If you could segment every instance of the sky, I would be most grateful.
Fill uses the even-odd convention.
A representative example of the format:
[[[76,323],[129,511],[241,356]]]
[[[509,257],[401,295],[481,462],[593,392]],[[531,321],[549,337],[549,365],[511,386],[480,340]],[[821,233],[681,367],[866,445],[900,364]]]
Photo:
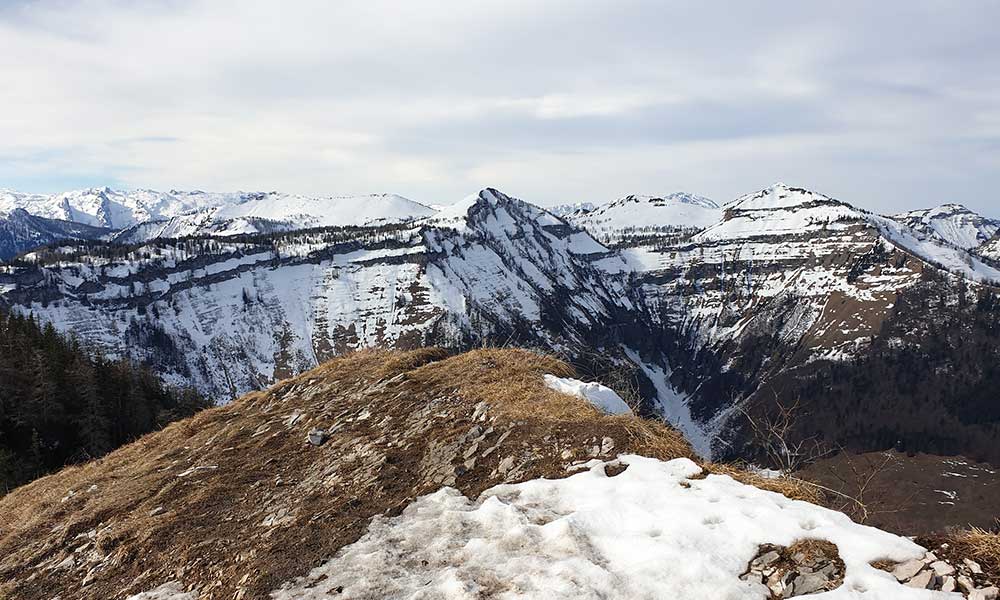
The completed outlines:
[[[1000,214],[1000,1],[785,2],[521,0],[461,2],[162,0],[153,2],[93,0],[0,1],[0,188],[46,193],[100,185],[128,188],[284,191],[327,196],[391,191],[425,203],[448,204],[488,185],[539,205],[608,201],[624,195],[689,191],[724,202],[782,180],[884,213],[956,201],[990,216]]]

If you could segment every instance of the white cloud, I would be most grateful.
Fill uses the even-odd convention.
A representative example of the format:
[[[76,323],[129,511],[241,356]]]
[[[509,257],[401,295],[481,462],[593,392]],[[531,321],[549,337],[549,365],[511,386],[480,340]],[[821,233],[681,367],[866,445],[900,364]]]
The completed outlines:
[[[997,162],[1000,146],[995,107],[1000,96],[1000,47],[991,28],[1000,11],[995,3],[847,2],[835,10],[789,1],[763,5],[649,1],[437,2],[344,1],[240,2],[233,0],[161,0],[154,2],[67,0],[0,5],[0,186],[44,190],[103,179],[125,186],[285,190],[310,193],[396,192],[430,202],[450,202],[480,185],[494,185],[541,203],[687,188],[723,200],[781,178],[883,210],[957,200],[996,215]]]

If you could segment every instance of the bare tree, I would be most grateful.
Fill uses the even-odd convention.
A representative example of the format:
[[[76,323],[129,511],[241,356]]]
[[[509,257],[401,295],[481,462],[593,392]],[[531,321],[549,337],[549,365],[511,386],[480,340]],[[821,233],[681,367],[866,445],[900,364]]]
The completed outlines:
[[[776,399],[777,412],[754,416],[742,405],[739,409],[748,422],[753,437],[752,443],[764,456],[771,465],[784,473],[789,474],[818,459],[831,453],[831,448],[817,436],[798,437],[796,433],[800,419],[806,415],[802,410],[801,400],[797,398],[792,404],[785,404]]]

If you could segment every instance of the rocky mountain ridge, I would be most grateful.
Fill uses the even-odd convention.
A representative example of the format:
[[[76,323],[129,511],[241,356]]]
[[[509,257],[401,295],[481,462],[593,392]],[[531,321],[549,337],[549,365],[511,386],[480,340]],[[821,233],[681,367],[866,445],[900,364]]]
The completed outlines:
[[[0,274],[4,301],[20,311],[32,312],[114,355],[128,355],[152,364],[171,381],[192,382],[221,401],[261,387],[352,349],[374,346],[408,348],[431,344],[463,349],[487,343],[541,348],[571,359],[596,377],[611,378],[634,392],[644,414],[663,416],[683,431],[702,454],[740,452],[747,435],[744,412],[760,410],[763,416],[808,391],[809,404],[835,412],[806,430],[839,443],[856,443],[867,449],[920,442],[977,451],[998,435],[994,408],[986,394],[995,381],[992,294],[1000,270],[959,247],[821,194],[779,184],[713,209],[714,202],[678,199],[658,205],[655,199],[632,197],[606,206],[657,210],[681,204],[722,213],[718,220],[702,230],[665,224],[628,234],[607,245],[547,211],[489,188],[419,220],[359,226],[158,240],[131,246],[75,244],[30,254]],[[900,422],[913,412],[856,399],[903,375],[902,363],[929,379],[894,383],[899,389],[960,390],[954,397],[931,398],[918,423]],[[877,362],[889,377],[873,383],[856,364]],[[931,338],[948,350],[927,354]],[[975,335],[948,335],[973,328]]]

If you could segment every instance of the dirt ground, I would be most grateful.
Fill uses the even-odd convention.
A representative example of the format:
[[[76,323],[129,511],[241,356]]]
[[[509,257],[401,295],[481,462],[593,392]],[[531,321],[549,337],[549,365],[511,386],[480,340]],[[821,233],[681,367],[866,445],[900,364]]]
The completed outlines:
[[[985,529],[993,528],[1000,517],[1000,467],[963,458],[921,454],[910,455],[893,451],[858,454],[843,453],[819,461],[800,471],[798,476],[855,497],[860,495],[867,507],[868,518],[865,523],[904,535],[919,536],[941,533],[950,528],[979,527]],[[858,507],[843,499],[844,510],[858,520]],[[835,506],[838,502],[834,497],[830,499]]]

